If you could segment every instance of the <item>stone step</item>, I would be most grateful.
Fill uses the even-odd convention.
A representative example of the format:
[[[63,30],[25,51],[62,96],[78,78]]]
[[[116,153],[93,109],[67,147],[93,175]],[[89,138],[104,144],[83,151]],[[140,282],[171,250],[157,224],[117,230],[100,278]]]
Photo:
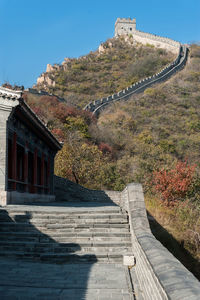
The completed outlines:
[[[59,254],[55,253],[47,253],[41,254],[29,252],[23,252],[9,251],[5,252],[0,250],[0,257],[9,257],[17,259],[21,259],[31,261],[34,259],[38,261],[39,260],[44,262],[59,263],[86,263],[90,262],[109,263],[122,263],[123,261],[123,255],[132,255],[132,251],[123,253],[119,252],[120,253],[98,253],[92,254],[87,252],[83,253],[79,251],[74,254],[60,253]]]
[[[46,227],[36,227],[29,224],[24,225],[18,224],[11,224],[13,225],[3,224],[5,225],[0,224],[0,233],[9,232],[19,232],[30,233],[30,234],[34,233],[38,233],[47,235],[51,236],[53,234],[61,234],[65,235],[69,233],[76,235],[83,233],[87,234],[90,233],[94,234],[98,232],[103,234],[106,233],[129,233],[129,225],[127,224],[120,224],[122,226],[118,226],[119,224],[107,224],[107,226],[104,224],[95,224],[95,226],[91,225],[87,225],[77,226],[72,227],[63,225],[62,227],[59,225],[49,225]]]
[[[0,243],[8,241],[9,242],[21,242],[25,243],[28,242],[49,243],[53,242],[60,243],[78,243],[80,244],[90,242],[94,243],[99,242],[107,242],[111,243],[122,242],[129,242],[130,240],[130,236],[121,237],[111,236],[106,237],[104,236],[99,237],[97,236],[86,236],[88,237],[83,236],[83,237],[78,235],[75,237],[51,236],[39,235],[35,236],[19,235],[14,234],[10,235],[0,235]]]
[[[47,210],[43,207],[39,207],[38,205],[37,209],[30,209],[30,206],[27,206],[27,209],[13,208],[11,207],[13,206],[8,206],[4,208],[0,208],[0,215],[3,214],[18,214],[39,215],[46,215],[44,214],[51,215],[61,215],[59,216],[66,215],[82,215],[86,214],[90,215],[103,214],[111,214],[122,213],[120,208],[118,207],[120,206],[115,206],[109,207],[109,206],[101,208],[99,207],[89,207],[83,210],[82,208],[69,209],[63,208],[58,209],[57,207],[48,207],[48,213]]]
[[[114,233],[106,232],[98,232],[94,233],[90,232],[83,232],[75,233],[67,232],[55,233],[53,230],[50,235],[49,233],[48,235],[44,234],[41,232],[31,232],[33,233],[27,232],[20,232],[11,231],[7,232],[0,232],[0,240],[2,240],[4,238],[10,239],[11,238],[38,238],[49,237],[54,239],[55,238],[73,238],[77,237],[84,238],[82,237],[91,238],[100,238],[98,237],[107,238],[130,238],[130,233],[124,233],[112,232]]]
[[[64,254],[68,254],[66,255],[73,254],[77,254],[77,252],[81,253],[82,254],[89,253],[92,255],[96,255],[96,253],[107,253],[114,254],[119,253],[122,255],[127,255],[132,252],[132,251],[131,247],[118,247],[114,248],[106,247],[82,247],[76,246],[66,247],[54,247],[56,248],[48,247],[36,247],[38,248],[30,247],[1,247],[0,245],[0,252],[5,253],[13,253],[11,252],[20,253],[31,253],[35,255],[42,255],[48,253],[50,253],[58,256]]]
[[[70,226],[65,227],[58,225],[56,227],[51,225],[50,228],[48,228],[40,226],[35,227],[30,224],[18,223],[0,223],[0,233],[3,232],[10,232],[8,231],[17,232],[38,233],[38,231],[42,233],[43,234],[51,235],[54,233],[59,233],[63,234],[68,233],[77,234],[82,232],[87,233],[89,232],[94,233],[98,232],[105,233],[109,233],[115,232],[120,233],[129,232],[129,225],[127,224],[120,224],[120,226],[117,225],[119,224],[112,224],[110,227],[110,224],[107,226],[95,224],[95,227],[89,226],[88,225]]]
[[[74,218],[76,219],[69,218],[63,219],[65,218],[58,219],[60,218],[48,218],[40,219],[32,218],[34,219],[29,219],[22,217],[9,220],[5,218],[6,219],[2,218],[0,221],[1,222],[5,221],[9,223],[15,222],[37,224],[64,224],[62,223],[69,224],[85,224],[102,223],[106,223],[110,224],[115,223],[113,224],[120,223],[127,223],[127,218],[120,216],[119,218],[115,218],[109,217],[102,219],[104,218],[94,218],[94,217],[89,219],[85,218]]]
[[[49,227],[51,225],[58,225],[60,224],[63,228],[63,226],[72,225],[70,226],[76,225],[74,226],[83,225],[88,225],[103,224],[107,224],[105,225],[112,224],[126,224],[128,223],[126,219],[122,219],[122,218],[120,219],[102,219],[104,220],[98,219],[83,219],[85,220],[79,219],[75,220],[71,219],[66,219],[65,221],[61,220],[50,220],[52,219],[46,220],[34,220],[34,219],[29,222],[24,221],[25,225],[27,223],[29,223],[35,226],[39,226],[44,225]]]
[[[2,213],[0,215],[0,220],[2,220],[8,218],[8,216],[12,218],[27,219],[59,219],[57,220],[64,219],[76,219],[100,219],[115,218],[115,219],[119,218],[123,218],[127,219],[127,217],[126,215],[119,212],[120,213],[106,213],[108,214],[103,213],[101,214],[97,213],[89,214],[90,213],[74,214],[55,214],[53,215],[45,213],[43,214],[29,214],[25,213],[21,214],[17,214],[9,213],[10,214]]]
[[[74,242],[62,243],[58,243],[55,241],[51,240],[51,242],[32,242],[24,241],[26,242],[18,241],[4,241],[0,240],[0,247],[15,247],[15,248],[19,247],[24,248],[22,247],[31,248],[45,248],[49,247],[54,248],[58,247],[71,248],[75,248],[79,247],[83,248],[90,247],[104,247],[108,248],[119,247],[131,247],[131,243],[130,240],[126,242],[126,241],[117,241],[112,242],[96,241],[82,241],[78,239],[77,240],[77,241],[73,243]]]
[[[33,253],[38,254],[51,253],[58,254],[63,253],[70,254],[78,252],[76,251],[81,251],[81,253],[90,253],[94,255],[99,252],[100,253],[105,253],[103,252],[110,253],[119,253],[124,254],[128,253],[132,251],[130,246],[124,247],[118,247],[114,248],[106,247],[79,247],[78,245],[73,247],[71,244],[71,247],[58,247],[58,246],[54,248],[50,247],[23,247],[17,247],[13,248],[12,246],[7,246],[1,247],[0,245],[0,252],[4,252],[5,253],[15,251],[13,252],[18,252]]]
[[[81,236],[75,237],[57,237],[43,236],[33,237],[9,236],[9,237],[3,236],[5,237],[0,237],[1,242],[5,241],[20,242],[27,243],[25,242],[30,242],[49,243],[53,242],[60,243],[76,243],[80,244],[89,242],[94,243],[98,242],[102,242],[117,243],[126,242],[126,243],[130,241],[130,237],[79,237]]]

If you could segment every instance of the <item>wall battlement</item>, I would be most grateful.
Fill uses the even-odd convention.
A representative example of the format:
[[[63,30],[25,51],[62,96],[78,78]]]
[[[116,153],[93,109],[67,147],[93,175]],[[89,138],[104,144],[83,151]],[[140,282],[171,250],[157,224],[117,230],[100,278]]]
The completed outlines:
[[[136,19],[131,20],[131,18],[125,19],[127,18],[117,18],[116,22],[115,23],[115,37],[122,35],[129,34],[133,33],[136,29]]]
[[[161,37],[161,36],[136,30],[136,19],[131,20],[130,18],[126,19],[127,18],[119,18],[116,20],[115,27],[115,37],[118,37],[122,35],[132,35],[134,40],[139,43],[146,44],[148,43],[153,45],[157,47],[163,48],[174,53],[177,53],[180,46],[180,43],[172,39],[165,37]]]

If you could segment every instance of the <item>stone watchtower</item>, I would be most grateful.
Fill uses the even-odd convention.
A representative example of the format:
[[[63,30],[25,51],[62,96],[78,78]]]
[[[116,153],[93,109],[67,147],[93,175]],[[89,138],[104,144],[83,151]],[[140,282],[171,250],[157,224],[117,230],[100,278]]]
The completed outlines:
[[[136,19],[132,19],[131,21],[131,18],[125,19],[127,18],[117,18],[116,22],[115,23],[115,37],[119,36],[120,35],[125,35],[130,34],[135,31],[136,31]]]

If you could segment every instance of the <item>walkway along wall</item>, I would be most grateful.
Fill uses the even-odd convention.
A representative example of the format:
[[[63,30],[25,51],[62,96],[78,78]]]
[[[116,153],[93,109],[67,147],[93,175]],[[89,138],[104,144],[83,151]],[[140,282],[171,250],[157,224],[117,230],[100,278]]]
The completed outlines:
[[[100,112],[106,108],[106,106],[117,101],[128,100],[132,95],[143,92],[146,89],[152,86],[152,85],[166,81],[168,79],[177,72],[184,68],[185,65],[187,61],[188,53],[188,49],[185,45],[181,45],[179,49],[179,52],[177,57],[172,63],[167,66],[161,71],[136,83],[119,92],[108,97],[93,101],[86,105],[84,109],[85,110],[91,111],[94,115],[98,116]]]
[[[142,294],[144,300],[163,300],[167,299],[176,300],[200,300],[200,284],[198,280],[153,236],[150,229],[145,206],[143,192],[141,184],[132,183],[125,188],[123,192],[116,192],[108,191],[107,193],[110,198],[114,201],[120,197],[120,206],[128,212],[132,241],[132,247],[133,253],[136,259],[135,269],[139,285],[141,296]]]

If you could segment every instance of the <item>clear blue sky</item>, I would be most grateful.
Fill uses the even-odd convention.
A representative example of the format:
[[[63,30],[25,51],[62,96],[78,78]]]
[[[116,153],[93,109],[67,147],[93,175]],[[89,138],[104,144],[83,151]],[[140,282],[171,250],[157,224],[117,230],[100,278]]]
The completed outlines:
[[[137,29],[163,36],[169,37],[184,43],[200,42],[200,0],[169,0],[165,1],[157,0],[145,0],[141,1],[131,0],[103,0],[99,1],[91,0],[23,0],[0,0],[0,84],[8,81],[12,84],[23,85],[26,87],[30,87],[35,83],[38,76],[46,70],[47,63],[61,63],[65,57],[77,57],[88,53],[97,49],[100,43],[114,35],[114,23],[118,17],[126,17],[136,18],[137,22]]]

